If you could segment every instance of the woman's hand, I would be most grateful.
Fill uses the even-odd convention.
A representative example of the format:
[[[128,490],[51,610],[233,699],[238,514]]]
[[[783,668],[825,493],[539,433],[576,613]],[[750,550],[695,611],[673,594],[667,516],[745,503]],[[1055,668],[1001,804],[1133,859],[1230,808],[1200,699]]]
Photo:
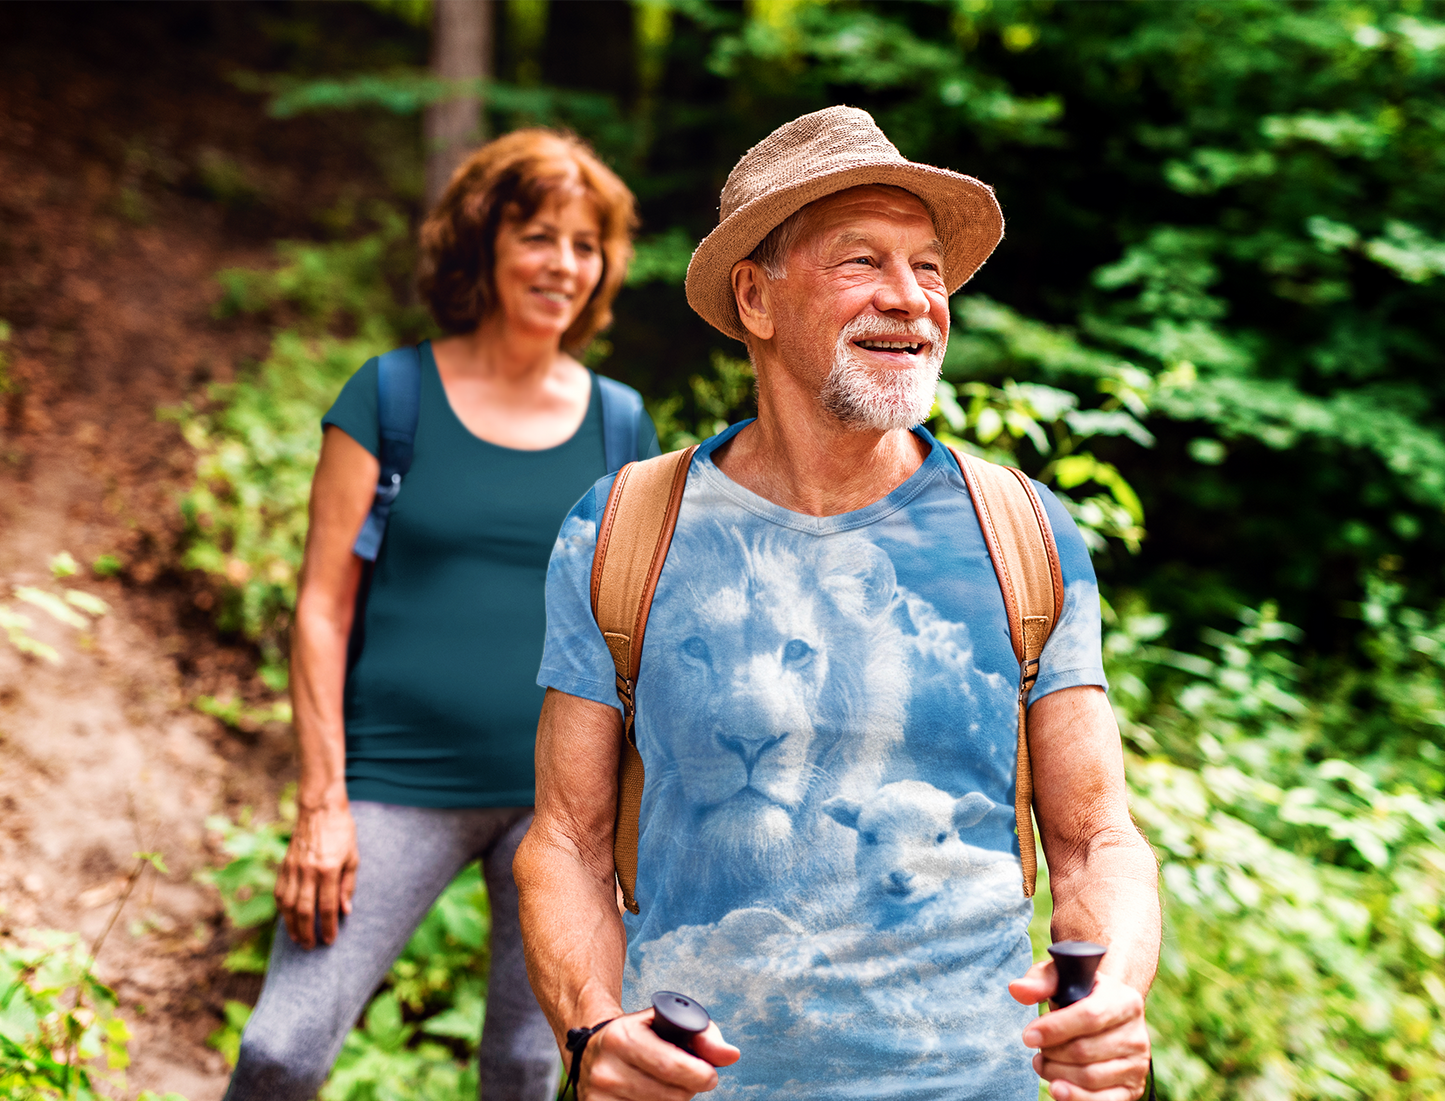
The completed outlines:
[[[318,921],[321,942],[328,946],[335,941],[341,914],[350,914],[358,864],[356,832],[349,805],[301,809],[286,855],[279,869],[275,892],[278,907],[292,941],[307,951],[315,946]]]

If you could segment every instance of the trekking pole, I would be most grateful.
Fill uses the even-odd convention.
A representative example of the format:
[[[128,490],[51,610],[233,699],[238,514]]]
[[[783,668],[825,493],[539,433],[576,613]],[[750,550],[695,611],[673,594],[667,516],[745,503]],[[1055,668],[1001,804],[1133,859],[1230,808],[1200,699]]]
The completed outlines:
[[[1056,1008],[1065,1008],[1087,997],[1092,991],[1098,966],[1107,951],[1105,947],[1086,941],[1065,941],[1052,944],[1048,950],[1055,963],[1058,979],[1056,992],[1051,1000]]]
[[[650,1027],[661,1038],[694,1055],[691,1045],[692,1038],[706,1030],[712,1019],[704,1007],[691,998],[671,991],[658,991],[651,997],[655,1015]]]
[[[1066,941],[1052,944],[1048,950],[1055,963],[1058,978],[1056,992],[1051,1002],[1056,1009],[1063,1009],[1087,997],[1093,990],[1096,972],[1107,949],[1094,943],[1085,941]],[[1146,1095],[1147,1101],[1156,1101],[1156,1086],[1151,1054]]]

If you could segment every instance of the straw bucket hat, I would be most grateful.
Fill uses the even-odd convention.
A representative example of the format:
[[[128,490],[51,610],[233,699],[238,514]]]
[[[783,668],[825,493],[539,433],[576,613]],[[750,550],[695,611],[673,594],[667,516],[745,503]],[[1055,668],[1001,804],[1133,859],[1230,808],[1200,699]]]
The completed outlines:
[[[746,332],[738,317],[730,274],[736,262],[748,256],[774,228],[810,202],[852,187],[870,184],[897,186],[915,195],[927,208],[944,249],[944,275],[950,295],[966,282],[992,253],[1003,235],[1003,217],[992,188],[971,177],[904,158],[865,110],[836,106],[808,114],[782,126],[745,153],[729,175],[721,194],[719,225],[694,250],[686,277],[687,301],[705,320],[730,337],[744,341]]]

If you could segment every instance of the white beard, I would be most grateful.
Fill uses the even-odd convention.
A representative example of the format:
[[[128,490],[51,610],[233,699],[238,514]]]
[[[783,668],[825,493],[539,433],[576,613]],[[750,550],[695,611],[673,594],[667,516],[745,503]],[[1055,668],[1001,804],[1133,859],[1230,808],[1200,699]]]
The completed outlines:
[[[945,340],[938,326],[926,316],[909,322],[880,324],[877,320],[859,317],[844,326],[837,340],[833,367],[818,396],[825,409],[849,427],[882,431],[909,429],[923,422],[931,410],[945,350]],[[929,348],[915,368],[870,370],[852,341],[878,333],[884,327],[890,336],[903,335],[929,341]]]

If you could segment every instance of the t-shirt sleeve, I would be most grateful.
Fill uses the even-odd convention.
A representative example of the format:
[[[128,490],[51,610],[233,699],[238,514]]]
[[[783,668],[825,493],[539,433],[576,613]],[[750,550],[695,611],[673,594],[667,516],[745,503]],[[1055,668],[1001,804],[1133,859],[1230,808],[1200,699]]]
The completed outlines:
[[[550,558],[545,588],[546,630],[542,660],[536,683],[603,704],[617,706],[614,663],[592,613],[590,587],[598,521],[609,494],[613,478],[609,474],[584,495],[564,520]]]
[[[662,453],[657,432],[653,421],[649,414],[644,410],[639,418],[637,428],[637,453],[640,460],[656,457]]]
[[[1072,517],[1062,503],[1045,487],[1035,482],[1052,527],[1063,576],[1065,598],[1062,611],[1040,657],[1040,672],[1029,697],[1031,702],[1062,689],[1084,685],[1108,686],[1102,663],[1100,597],[1096,578],[1086,546]]]
[[[375,457],[379,457],[378,391],[378,358],[368,359],[346,383],[331,407],[322,418],[323,428],[329,425],[337,427],[360,444]]]

